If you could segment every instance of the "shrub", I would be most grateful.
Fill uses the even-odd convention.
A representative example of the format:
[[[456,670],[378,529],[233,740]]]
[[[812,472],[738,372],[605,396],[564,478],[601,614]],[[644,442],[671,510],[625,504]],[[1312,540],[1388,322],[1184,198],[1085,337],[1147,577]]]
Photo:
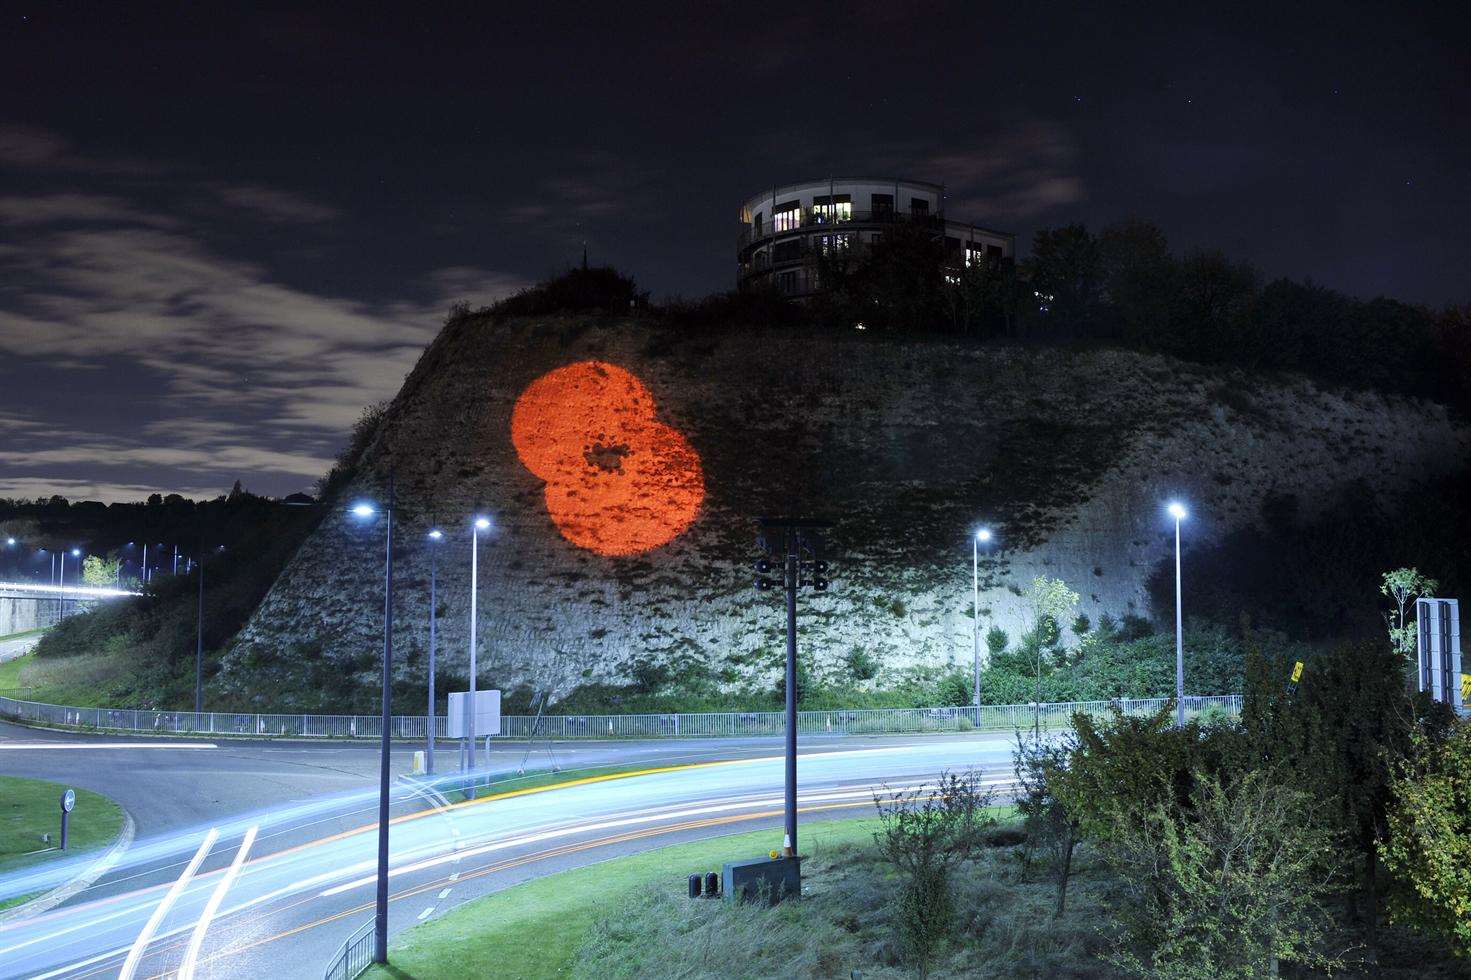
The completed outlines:
[[[1461,956],[1471,958],[1471,722],[1462,721],[1441,741],[1421,735],[1415,738],[1412,755],[1398,768],[1391,786],[1387,840],[1379,844],[1379,852],[1399,887],[1390,894],[1392,919],[1444,937]]]
[[[1013,763],[1016,780],[1016,808],[1022,816],[1028,837],[1028,853],[1037,847],[1047,852],[1056,889],[1055,918],[1063,916],[1074,854],[1080,835],[1079,822],[1059,790],[1067,778],[1076,741],[1070,734],[1057,741],[1029,739],[1018,731]]]
[[[1267,772],[1252,772],[1232,781],[1198,772],[1193,806],[1187,810],[1166,801],[1138,802],[1115,814],[1104,855],[1123,878],[1125,902],[1124,926],[1110,962],[1139,977],[1179,980],[1275,977],[1281,959],[1332,969],[1338,963],[1323,950],[1329,920],[1321,904],[1328,887],[1320,868],[1331,859],[1333,836],[1313,822],[1307,795],[1280,784]]]
[[[877,661],[868,651],[861,647],[854,647],[844,656],[844,663],[848,672],[853,679],[860,682],[873,679],[878,674],[879,666]]]
[[[896,910],[896,926],[902,948],[924,978],[931,961],[949,934],[954,910],[950,880],[954,867],[984,846],[984,834],[996,823],[988,810],[993,795],[981,787],[978,774],[942,773],[936,786],[874,797],[881,825],[874,838],[882,857],[900,872],[903,882]]]

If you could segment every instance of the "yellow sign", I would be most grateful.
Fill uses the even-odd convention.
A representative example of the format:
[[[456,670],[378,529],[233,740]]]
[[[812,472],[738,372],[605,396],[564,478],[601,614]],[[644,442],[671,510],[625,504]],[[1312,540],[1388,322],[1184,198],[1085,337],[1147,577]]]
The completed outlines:
[[[1471,674],[1462,673],[1461,678],[1461,697],[1463,705],[1471,705]]]
[[[1304,666],[1303,662],[1299,661],[1295,663],[1291,676],[1291,680],[1294,684],[1299,682],[1303,672]]]

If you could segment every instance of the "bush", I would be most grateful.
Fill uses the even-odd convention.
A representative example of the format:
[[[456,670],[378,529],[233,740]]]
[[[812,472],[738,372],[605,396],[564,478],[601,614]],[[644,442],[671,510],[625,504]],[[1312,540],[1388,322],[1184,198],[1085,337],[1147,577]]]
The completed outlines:
[[[1390,894],[1392,919],[1445,938],[1461,957],[1471,958],[1471,722],[1461,721],[1440,741],[1421,734],[1414,739],[1412,755],[1399,766],[1392,783],[1387,839],[1379,844],[1379,852],[1398,887]]]
[[[1029,739],[1018,731],[1013,761],[1016,784],[1016,808],[1022,816],[1028,839],[1028,855],[1038,847],[1047,853],[1056,890],[1055,918],[1063,916],[1074,855],[1080,836],[1080,823],[1068,805],[1065,793],[1060,792],[1068,776],[1077,742],[1073,736],[1067,735],[1058,740]]]
[[[937,787],[874,797],[881,825],[874,837],[882,857],[900,872],[903,880],[895,921],[901,945],[924,978],[931,961],[949,935],[954,909],[950,881],[953,868],[984,846],[984,833],[996,823],[988,811],[993,794],[981,788],[978,774],[941,773]]]
[[[1307,795],[1280,784],[1267,772],[1252,772],[1230,781],[1197,772],[1193,804],[1188,810],[1168,801],[1136,802],[1117,813],[1103,853],[1123,878],[1125,901],[1124,929],[1110,961],[1134,976],[1175,980],[1266,977],[1278,975],[1278,960],[1290,960],[1330,969],[1338,964],[1323,949],[1329,921],[1322,904],[1327,888],[1320,868],[1331,859],[1333,836],[1313,823]]]

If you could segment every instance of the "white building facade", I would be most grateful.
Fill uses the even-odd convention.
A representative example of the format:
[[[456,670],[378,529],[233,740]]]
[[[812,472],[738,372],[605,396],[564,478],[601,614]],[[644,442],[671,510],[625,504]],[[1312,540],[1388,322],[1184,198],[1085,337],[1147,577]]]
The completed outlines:
[[[828,178],[766,189],[745,201],[740,210],[737,288],[773,288],[790,297],[806,297],[818,290],[816,259],[837,250],[862,250],[898,224],[925,228],[944,241],[946,267],[957,268],[985,263],[998,268],[1015,259],[1015,236],[947,216],[942,184],[890,178]]]

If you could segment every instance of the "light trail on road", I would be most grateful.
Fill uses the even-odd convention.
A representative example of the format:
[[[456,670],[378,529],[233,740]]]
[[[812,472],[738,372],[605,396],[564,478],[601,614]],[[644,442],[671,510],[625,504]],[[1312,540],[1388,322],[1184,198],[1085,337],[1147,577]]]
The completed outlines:
[[[141,940],[138,975],[173,974],[194,965],[198,975],[317,976],[346,932],[323,927],[363,913],[359,890],[373,882],[374,824],[360,819],[377,795],[368,789],[309,800],[219,823],[215,829],[222,841],[255,832],[229,862],[220,847],[181,877],[177,869],[200,834],[178,833],[140,845],[120,868],[68,905],[0,928],[0,976],[112,975]],[[780,813],[781,756],[760,755],[581,777],[560,785],[517,789],[447,805],[442,794],[459,782],[459,774],[397,784],[391,820],[392,928],[395,932],[456,904],[498,889],[533,867],[551,870],[601,848],[617,854],[659,838],[718,833],[722,828],[768,820]],[[802,758],[802,808],[809,813],[870,807],[873,792],[932,783],[941,770],[990,769],[984,782],[993,789],[1005,786],[996,771],[1009,766],[1009,741],[988,736],[806,753]],[[434,902],[408,907],[403,899],[428,893]],[[178,889],[166,905],[156,896]],[[0,896],[13,886],[0,879]],[[150,933],[150,912],[159,918]]]

